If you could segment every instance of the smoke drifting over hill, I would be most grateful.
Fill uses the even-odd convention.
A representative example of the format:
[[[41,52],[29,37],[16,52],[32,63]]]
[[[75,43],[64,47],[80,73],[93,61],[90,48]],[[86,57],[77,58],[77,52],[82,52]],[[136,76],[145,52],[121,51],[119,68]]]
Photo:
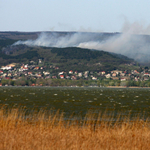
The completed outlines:
[[[123,28],[123,32],[121,33],[84,33],[80,32],[70,33],[64,33],[62,34],[55,32],[48,33],[44,32],[40,34],[38,38],[35,40],[19,41],[14,44],[16,45],[21,44],[25,44],[31,46],[37,46],[56,47],[76,47],[93,49],[100,50],[122,54],[134,59],[140,61],[140,62],[149,61],[150,51],[150,36],[148,35],[143,35],[143,33],[150,33],[148,32],[150,28],[150,27],[145,28],[137,23],[131,24],[126,23]]]

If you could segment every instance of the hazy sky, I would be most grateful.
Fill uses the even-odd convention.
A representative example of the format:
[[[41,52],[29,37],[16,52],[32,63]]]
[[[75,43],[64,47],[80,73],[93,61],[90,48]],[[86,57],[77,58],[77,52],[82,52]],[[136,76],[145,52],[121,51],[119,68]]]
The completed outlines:
[[[138,22],[138,26],[147,27],[150,23],[150,0],[107,0],[0,0],[0,31],[87,31],[102,32],[100,31],[107,32],[118,32],[122,31],[123,25],[127,23],[131,25]]]

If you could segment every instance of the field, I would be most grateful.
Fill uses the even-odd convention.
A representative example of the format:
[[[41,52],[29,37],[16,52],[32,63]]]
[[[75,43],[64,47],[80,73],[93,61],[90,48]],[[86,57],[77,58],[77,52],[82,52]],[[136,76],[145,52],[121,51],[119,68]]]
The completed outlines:
[[[130,115],[129,115],[121,121],[119,114],[116,121],[113,120],[113,116],[109,117],[105,113],[94,116],[92,113],[88,113],[84,118],[80,120],[72,119],[72,116],[69,120],[64,120],[63,114],[58,111],[54,114],[48,114],[41,110],[40,112],[33,111],[28,117],[24,114],[27,112],[23,109],[7,109],[3,106],[0,110],[0,150],[21,150],[19,149],[27,150],[47,150],[51,149],[72,150],[85,150],[111,149],[135,149],[149,149],[150,143],[150,124],[149,120],[141,120],[137,115],[135,120],[130,121]],[[108,121],[103,121],[107,118]]]
[[[141,88],[135,89],[125,88],[127,89],[119,88],[115,89],[107,88],[86,88],[64,87],[0,87],[0,150],[18,150],[22,149],[29,150],[44,150],[48,149],[61,150],[74,150],[113,149],[124,149],[149,149],[150,143],[150,105],[149,88]]]

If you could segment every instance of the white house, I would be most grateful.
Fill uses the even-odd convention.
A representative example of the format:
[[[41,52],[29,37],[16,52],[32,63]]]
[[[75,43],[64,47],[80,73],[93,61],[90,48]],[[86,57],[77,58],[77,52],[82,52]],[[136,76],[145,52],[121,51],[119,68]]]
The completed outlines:
[[[108,74],[104,76],[107,78],[110,78],[111,76],[112,75]]]
[[[13,68],[10,66],[2,66],[1,69],[4,70],[11,70]]]

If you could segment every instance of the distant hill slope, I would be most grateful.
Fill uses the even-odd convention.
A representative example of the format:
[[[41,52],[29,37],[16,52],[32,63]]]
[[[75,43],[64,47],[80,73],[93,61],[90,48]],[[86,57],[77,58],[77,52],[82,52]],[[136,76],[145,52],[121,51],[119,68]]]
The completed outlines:
[[[3,39],[19,40],[27,40],[31,39],[33,40],[38,38],[38,37],[41,33],[45,33],[50,35],[57,34],[58,36],[59,38],[59,36],[72,35],[76,33],[81,33],[85,35],[90,35],[92,39],[94,35],[95,40],[104,39],[106,39],[115,35],[119,33],[103,33],[87,32],[65,32],[49,31],[39,32],[41,31],[37,32],[0,32],[0,39],[1,39],[5,40]]]
[[[32,39],[36,39],[40,33],[41,32],[0,32],[0,39],[7,40],[5,39],[18,40],[23,40]]]
[[[62,70],[71,70],[84,71],[88,70],[95,71],[100,70],[98,71],[107,70],[112,70],[115,68],[121,69],[122,67],[121,65],[129,64],[135,61],[133,60],[122,56],[121,58],[117,55],[108,53],[108,52],[92,50],[75,47],[58,48],[42,47],[31,47],[24,45],[18,45],[14,46],[7,46],[2,48],[0,54],[0,65],[5,65],[9,63],[29,63],[29,61],[33,60],[38,62],[38,59],[42,59],[44,63],[44,65],[49,65],[53,64],[58,66]]]
[[[98,49],[106,51],[118,53],[118,57],[120,54],[120,58],[122,58],[122,56],[126,56],[130,58],[132,58],[141,64],[148,65],[149,67],[150,63],[150,49],[149,51],[150,43],[150,35],[137,35],[133,34],[119,33],[117,32],[113,33],[99,32],[101,33],[87,32],[64,32],[51,31],[47,31],[43,32],[0,32],[0,48],[4,47],[15,42],[19,40],[22,42],[18,44],[25,44],[24,41],[31,43],[39,46],[56,47],[78,47],[94,49]]]

